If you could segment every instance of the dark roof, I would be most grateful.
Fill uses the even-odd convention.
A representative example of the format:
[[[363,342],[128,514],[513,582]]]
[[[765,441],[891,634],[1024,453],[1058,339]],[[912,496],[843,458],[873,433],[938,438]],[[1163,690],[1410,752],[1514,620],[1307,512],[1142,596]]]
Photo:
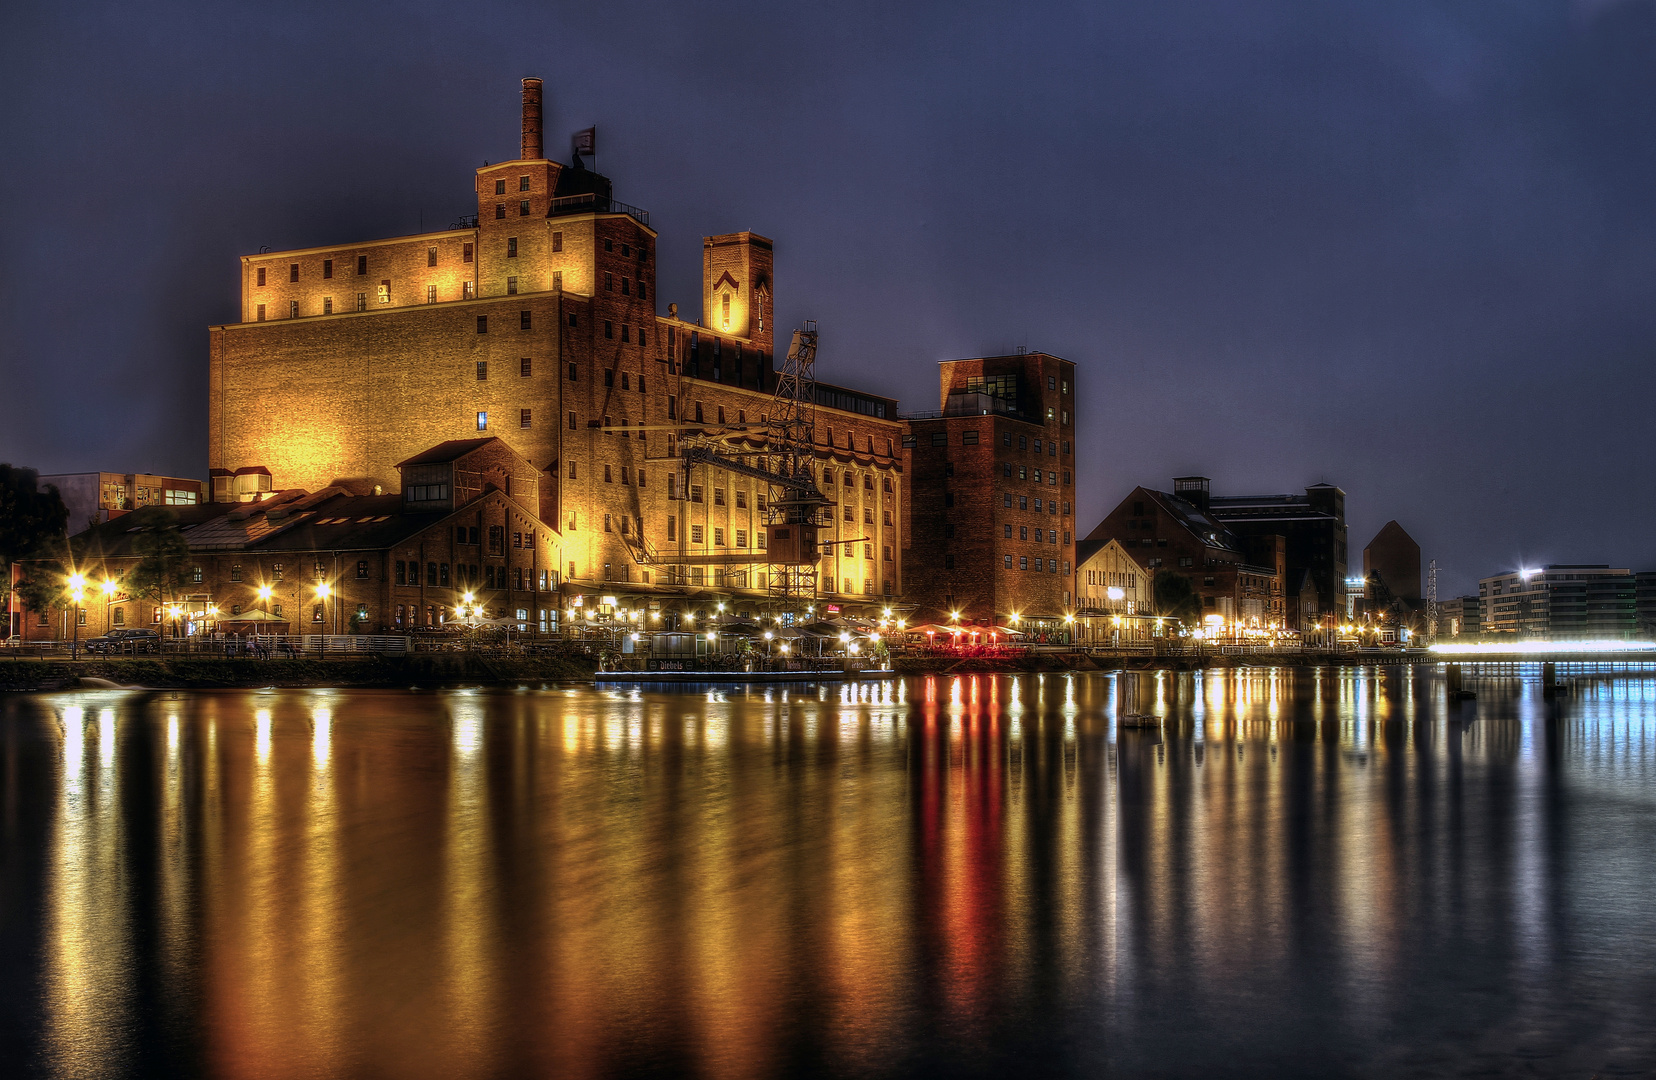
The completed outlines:
[[[1076,549],[1076,567],[1082,566],[1109,543],[1109,538],[1103,539],[1084,539],[1077,542]]]
[[[420,532],[450,515],[453,511],[443,510],[412,513],[405,511],[401,495],[360,496],[338,495],[301,514],[288,526],[258,539],[249,546],[271,551],[371,550],[388,548]]]
[[[1242,545],[1238,537],[1216,518],[1204,512],[1195,505],[1172,493],[1148,489],[1141,489],[1156,499],[1165,512],[1207,546],[1241,553]]]
[[[458,459],[488,443],[500,441],[497,436],[445,441],[399,463],[393,467],[400,468],[413,465],[444,463]]]

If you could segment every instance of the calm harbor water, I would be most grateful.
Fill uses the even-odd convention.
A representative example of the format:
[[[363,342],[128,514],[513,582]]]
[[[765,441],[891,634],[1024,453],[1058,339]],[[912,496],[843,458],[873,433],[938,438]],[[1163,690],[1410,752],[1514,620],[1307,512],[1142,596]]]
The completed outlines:
[[[649,690],[96,692],[0,700],[0,1074],[24,1076],[398,1077],[691,1075],[1600,1076],[1656,1073],[1656,677],[1602,678],[1553,707],[1534,676],[1481,686],[1478,703],[1449,708],[1431,672],[1286,669],[1172,674],[1139,684],[1140,703],[1170,717],[1164,732],[1115,729],[1115,675],[923,678],[864,685]]]

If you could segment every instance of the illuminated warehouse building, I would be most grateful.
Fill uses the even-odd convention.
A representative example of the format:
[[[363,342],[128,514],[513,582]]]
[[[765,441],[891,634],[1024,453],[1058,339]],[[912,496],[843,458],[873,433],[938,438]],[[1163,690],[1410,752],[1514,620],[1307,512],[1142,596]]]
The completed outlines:
[[[209,462],[215,502],[257,499],[266,491],[339,487],[365,497],[402,488],[398,465],[452,440],[498,437],[535,470],[540,521],[550,528],[556,572],[543,577],[552,592],[615,596],[622,606],[717,594],[762,601],[770,595],[765,551],[769,488],[763,479],[704,464],[686,468],[682,441],[713,439],[728,448],[757,447],[776,384],[772,241],[749,231],[703,239],[702,319],[694,323],[656,311],[657,235],[646,212],[615,200],[609,179],[582,166],[547,160],[542,151],[540,80],[524,82],[522,157],[476,170],[476,219],[423,235],[246,256],[241,263],[241,322],[210,328]],[[904,426],[890,398],[817,384],[815,421],[817,480],[827,498],[815,595],[850,612],[884,607],[904,594]],[[505,586],[481,597],[492,610],[548,607],[545,596],[515,594],[517,577],[498,575]]]

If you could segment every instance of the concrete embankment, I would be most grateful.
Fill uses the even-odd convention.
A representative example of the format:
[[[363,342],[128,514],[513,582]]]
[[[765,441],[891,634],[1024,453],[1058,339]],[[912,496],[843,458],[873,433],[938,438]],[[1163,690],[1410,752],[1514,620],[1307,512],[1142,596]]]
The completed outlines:
[[[503,658],[474,653],[454,652],[388,656],[371,655],[333,660],[201,657],[121,658],[72,661],[56,659],[0,659],[0,691],[36,691],[108,686],[155,688],[220,688],[272,686],[397,687],[591,680],[595,667],[578,657]]]

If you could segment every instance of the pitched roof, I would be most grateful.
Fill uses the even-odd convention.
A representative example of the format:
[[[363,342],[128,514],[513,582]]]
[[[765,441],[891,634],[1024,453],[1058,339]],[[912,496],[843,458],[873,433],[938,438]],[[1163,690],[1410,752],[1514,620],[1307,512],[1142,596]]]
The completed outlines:
[[[399,468],[413,465],[443,463],[455,460],[491,442],[501,441],[496,435],[481,438],[450,440],[436,445],[414,456],[397,463],[394,467]]]

